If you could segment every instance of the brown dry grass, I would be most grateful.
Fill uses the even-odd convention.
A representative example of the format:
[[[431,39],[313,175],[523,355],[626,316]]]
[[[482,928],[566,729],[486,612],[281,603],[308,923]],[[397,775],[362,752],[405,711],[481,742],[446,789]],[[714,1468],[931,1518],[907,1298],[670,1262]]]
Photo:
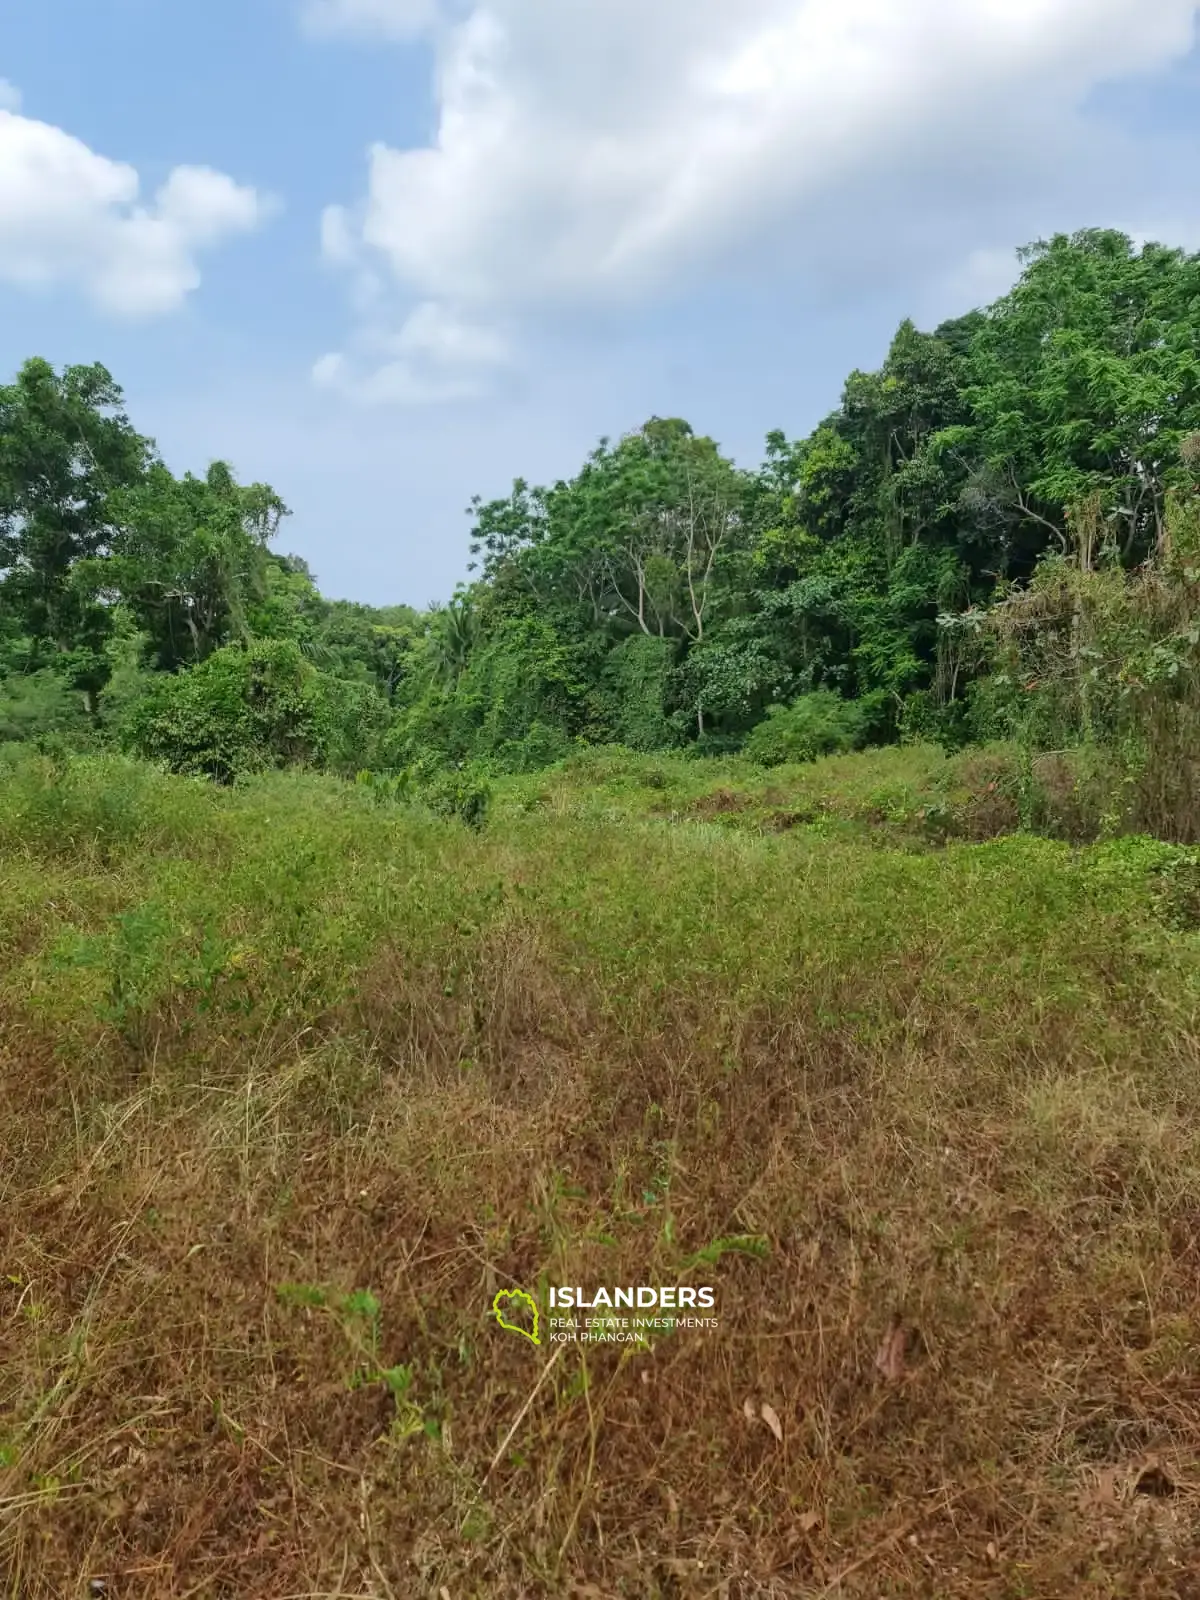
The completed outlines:
[[[535,818],[491,839],[427,827],[402,869],[420,877],[363,957],[355,993],[272,1006],[266,979],[244,1006],[194,1013],[168,985],[131,1030],[78,1016],[72,1029],[6,990],[0,1040],[6,1159],[0,1209],[0,1570],[10,1597],[378,1597],[931,1597],[1200,1596],[1200,1085],[1191,945],[1153,925],[1135,887],[1093,885],[1069,851],[1019,840],[907,861],[787,839],[709,839],[703,830],[603,828]],[[498,1287],[678,1281],[714,1283],[720,1327],[633,1346],[533,1345],[501,1332],[487,1313]],[[353,1319],[280,1298],[281,1283],[372,1291],[381,1334],[368,1376],[404,1363],[412,1383],[399,1402],[381,1381],[350,1385],[365,1337]],[[405,847],[393,821],[354,815],[359,882]],[[731,1234],[762,1237],[764,1260],[732,1250],[703,1271],[682,1268],[689,1254]],[[466,888],[454,904],[433,903],[451,867]],[[497,876],[513,891],[487,914],[478,907]],[[411,933],[422,905],[437,936]]]

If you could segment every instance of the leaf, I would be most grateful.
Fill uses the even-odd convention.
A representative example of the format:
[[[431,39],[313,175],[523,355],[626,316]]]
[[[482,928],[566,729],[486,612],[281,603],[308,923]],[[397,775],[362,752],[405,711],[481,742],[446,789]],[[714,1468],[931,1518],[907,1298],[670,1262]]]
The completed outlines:
[[[823,1520],[821,1514],[814,1510],[810,1510],[803,1513],[798,1520],[799,1529],[805,1533],[811,1533],[821,1526]]]
[[[752,1422],[756,1420],[757,1414],[752,1400],[748,1396],[743,1403],[743,1413],[747,1420]]]
[[[779,1443],[783,1444],[783,1431],[780,1419],[776,1411],[767,1402],[763,1402],[760,1411],[762,1419],[770,1429]]]
[[[768,1239],[760,1235],[735,1235],[719,1237],[685,1260],[684,1269],[689,1270],[701,1265],[715,1266],[724,1254],[732,1252],[742,1253],[761,1260],[768,1256],[770,1247]]]
[[[905,1359],[908,1337],[901,1318],[898,1314],[893,1316],[892,1322],[875,1355],[875,1367],[888,1382],[898,1382],[904,1377],[906,1369]]]

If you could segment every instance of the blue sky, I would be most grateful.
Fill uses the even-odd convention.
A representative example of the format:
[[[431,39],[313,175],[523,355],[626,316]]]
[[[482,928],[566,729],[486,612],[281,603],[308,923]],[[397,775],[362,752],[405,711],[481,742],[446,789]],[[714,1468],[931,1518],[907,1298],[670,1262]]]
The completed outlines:
[[[310,561],[326,593],[379,603],[445,598],[466,572],[469,496],[571,473],[601,434],[616,435],[655,414],[681,414],[750,464],[771,427],[802,434],[833,407],[850,368],[877,365],[903,315],[928,325],[1000,293],[1015,275],[1014,246],[1049,231],[1099,224],[1200,248],[1200,67],[1193,0],[655,0],[291,0],[38,0],[0,10],[0,356],[8,373],[27,357],[104,362],[125,389],[131,414],[178,471],[224,456],[243,478],[271,481],[294,509],[280,543]]]

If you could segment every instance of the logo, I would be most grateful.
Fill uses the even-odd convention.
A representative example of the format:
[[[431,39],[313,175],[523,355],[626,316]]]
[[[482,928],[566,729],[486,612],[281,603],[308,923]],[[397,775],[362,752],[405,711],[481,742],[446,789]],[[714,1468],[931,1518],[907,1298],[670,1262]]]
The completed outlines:
[[[598,1288],[589,1297],[581,1287],[562,1286],[550,1288],[550,1305],[552,1309],[636,1308],[640,1310],[653,1309],[711,1309],[714,1305],[714,1290],[710,1287],[685,1286]]]
[[[648,1348],[655,1339],[683,1331],[718,1329],[720,1321],[716,1315],[695,1314],[714,1311],[715,1293],[713,1287],[671,1286],[602,1287],[589,1291],[577,1286],[556,1286],[549,1288],[549,1343],[624,1342]],[[522,1290],[501,1290],[494,1297],[491,1310],[500,1327],[541,1346],[539,1307],[533,1296]]]
[[[535,1345],[540,1345],[539,1330],[539,1312],[536,1302],[532,1296],[521,1290],[500,1290],[494,1297],[492,1309],[500,1327],[528,1339]],[[514,1316],[526,1310],[532,1316],[532,1332],[526,1327],[506,1318],[506,1312]]]

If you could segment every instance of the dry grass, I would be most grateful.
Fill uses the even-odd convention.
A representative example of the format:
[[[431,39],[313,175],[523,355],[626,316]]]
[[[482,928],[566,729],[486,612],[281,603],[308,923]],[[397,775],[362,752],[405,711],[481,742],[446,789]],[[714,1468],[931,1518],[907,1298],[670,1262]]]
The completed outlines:
[[[1083,851],[1020,837],[915,856],[812,836],[732,837],[689,824],[586,821],[545,808],[477,837],[454,825],[372,811],[330,785],[279,780],[229,797],[154,785],[107,812],[94,799],[115,772],[97,767],[54,815],[73,817],[70,847],[39,822],[55,779],[27,777],[1,820],[0,1081],[6,1156],[0,1196],[0,1573],[9,1597],[537,1597],[1127,1597],[1200,1596],[1200,1076],[1195,937],[1161,925],[1137,851]],[[488,1313],[497,1288],[682,1281],[716,1286],[718,1330],[679,1330],[649,1347],[530,1344],[500,1331]],[[685,1263],[731,1235],[763,1241],[702,1268]]]

